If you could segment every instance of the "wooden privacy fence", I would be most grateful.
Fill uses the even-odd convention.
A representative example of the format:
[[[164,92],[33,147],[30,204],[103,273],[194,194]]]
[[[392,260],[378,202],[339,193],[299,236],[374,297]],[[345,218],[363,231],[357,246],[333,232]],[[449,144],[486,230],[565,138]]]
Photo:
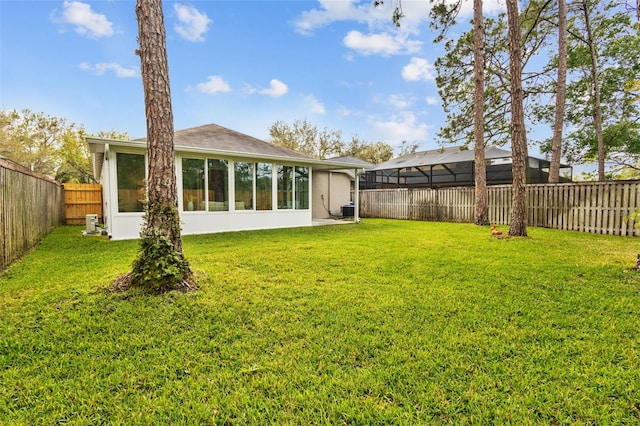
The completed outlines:
[[[55,227],[61,223],[64,215],[63,206],[63,187],[52,179],[32,172],[6,159],[0,158],[0,271],[19,258],[35,245]]]
[[[533,226],[614,235],[640,236],[640,230],[628,216],[640,207],[640,181],[626,181],[622,182],[592,182],[561,184],[542,184],[526,185],[527,209],[527,224]],[[469,187],[431,189],[427,188],[367,190],[361,191],[360,200],[360,217],[372,217],[429,221],[474,222],[475,188]],[[511,212],[512,190],[511,185],[488,186],[488,212],[490,223],[501,224],[509,224]]]
[[[102,190],[100,184],[78,184],[64,183],[65,201],[65,223],[68,225],[85,225],[86,214],[97,214],[101,222],[102,220]]]

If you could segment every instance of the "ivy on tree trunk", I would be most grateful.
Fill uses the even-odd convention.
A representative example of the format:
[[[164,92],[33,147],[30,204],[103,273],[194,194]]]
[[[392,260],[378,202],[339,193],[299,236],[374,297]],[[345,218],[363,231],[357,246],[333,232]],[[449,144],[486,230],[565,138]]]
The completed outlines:
[[[139,31],[138,38],[140,46],[138,51],[141,61],[141,73],[143,82],[147,128],[148,167],[147,196],[143,229],[141,233],[139,257],[134,261],[132,273],[128,275],[131,284],[153,292],[162,292],[177,289],[184,290],[194,288],[193,277],[188,263],[183,255],[177,199],[177,191],[175,169],[175,156],[173,140],[174,133],[166,45],[166,39],[161,0],[137,0],[136,9]]]

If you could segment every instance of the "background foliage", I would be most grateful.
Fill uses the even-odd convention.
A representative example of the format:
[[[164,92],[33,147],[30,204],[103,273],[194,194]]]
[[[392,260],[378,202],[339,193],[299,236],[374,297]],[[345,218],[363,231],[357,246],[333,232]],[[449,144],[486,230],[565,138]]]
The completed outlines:
[[[89,136],[82,125],[67,123],[66,119],[33,112],[27,109],[21,111],[11,110],[0,110],[0,155],[36,172],[55,177],[59,182],[88,183],[94,182],[91,158],[85,137]],[[125,140],[130,139],[126,133],[111,130],[101,131],[91,136]]]

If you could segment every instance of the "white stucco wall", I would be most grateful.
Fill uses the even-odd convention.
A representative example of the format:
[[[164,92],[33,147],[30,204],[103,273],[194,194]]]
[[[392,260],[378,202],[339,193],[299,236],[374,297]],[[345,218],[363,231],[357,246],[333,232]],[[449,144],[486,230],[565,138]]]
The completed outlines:
[[[312,194],[313,216],[315,218],[323,219],[332,217],[327,210],[333,215],[338,216],[342,214],[341,207],[350,203],[350,197],[351,179],[349,175],[342,172],[318,171],[313,173],[313,187]]]
[[[314,175],[313,170],[310,166],[310,182],[309,189],[310,208],[297,210],[293,209],[275,209],[266,211],[248,210],[233,210],[234,200],[233,179],[229,179],[229,186],[228,190],[230,211],[183,211],[182,180],[181,157],[177,156],[176,173],[179,198],[178,203],[183,235],[212,233],[230,231],[266,229],[308,226],[312,226],[312,210],[314,202]],[[107,232],[113,240],[133,239],[138,238],[143,222],[143,214],[132,212],[118,212],[118,198],[116,168],[116,151],[107,149],[105,153],[105,161],[102,171],[103,198]],[[277,206],[277,180],[274,166],[273,189],[273,207]],[[119,150],[117,152],[126,152],[144,155],[144,151]],[[229,167],[233,168],[233,160],[229,161]],[[257,162],[267,162],[262,159]],[[242,161],[251,161],[244,158]],[[194,158],[191,154],[188,158]]]

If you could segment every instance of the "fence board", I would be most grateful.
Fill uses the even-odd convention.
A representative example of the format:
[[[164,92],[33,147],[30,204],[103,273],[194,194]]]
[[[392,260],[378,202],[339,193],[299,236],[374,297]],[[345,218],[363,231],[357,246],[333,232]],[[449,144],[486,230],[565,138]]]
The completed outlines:
[[[8,160],[0,158],[0,271],[3,270],[33,247],[56,226],[62,222],[64,212],[62,208],[63,202],[63,188],[51,178],[34,173]]]
[[[615,235],[640,236],[640,228],[635,227],[634,221],[628,219],[629,215],[640,208],[640,181],[631,181],[619,182],[587,182],[564,184],[543,184],[527,185],[527,225],[567,230]],[[361,202],[360,213],[362,217],[374,217],[431,221],[467,222],[473,223],[474,215],[475,189],[468,187],[458,188],[414,188],[363,190],[360,197]],[[506,225],[510,223],[512,194],[510,185],[488,187],[488,215],[491,223]]]
[[[65,223],[68,225],[81,225],[85,224],[85,217],[89,214],[97,214],[102,222],[102,190],[100,184],[80,184],[64,183],[65,195]]]

